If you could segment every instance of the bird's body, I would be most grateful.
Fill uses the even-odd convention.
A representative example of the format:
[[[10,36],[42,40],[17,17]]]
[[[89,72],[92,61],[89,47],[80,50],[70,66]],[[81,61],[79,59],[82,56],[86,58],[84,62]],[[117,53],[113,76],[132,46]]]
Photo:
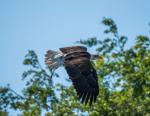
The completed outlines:
[[[96,71],[93,67],[90,60],[91,60],[91,55],[88,53],[86,48],[82,46],[74,46],[70,47],[60,48],[60,51],[62,52],[57,52],[49,50],[46,55],[46,59],[45,62],[50,68],[55,69],[59,67],[60,66],[64,66],[68,74],[70,79],[72,80],[74,87],[76,90],[80,100],[85,103],[90,102],[91,105],[93,101],[94,102],[95,102],[99,92],[98,81]]]

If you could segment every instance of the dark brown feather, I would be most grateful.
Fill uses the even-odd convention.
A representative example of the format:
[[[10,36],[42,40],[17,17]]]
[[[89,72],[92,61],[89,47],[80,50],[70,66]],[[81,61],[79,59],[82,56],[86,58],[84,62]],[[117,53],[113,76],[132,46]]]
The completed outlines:
[[[90,54],[88,53],[86,48],[82,46],[76,46],[72,47],[60,48],[60,50],[65,54],[65,60],[64,64],[67,72],[69,76],[73,83],[74,87],[76,90],[80,100],[86,104],[89,102],[90,106],[92,103],[93,102],[95,102],[97,95],[98,97],[99,89],[98,84],[98,80],[97,76],[96,71],[93,67],[90,61]]]
[[[82,46],[71,46],[73,47],[69,47],[59,48],[61,52],[66,53],[74,52],[75,51],[79,51],[86,52],[87,50],[87,48]]]

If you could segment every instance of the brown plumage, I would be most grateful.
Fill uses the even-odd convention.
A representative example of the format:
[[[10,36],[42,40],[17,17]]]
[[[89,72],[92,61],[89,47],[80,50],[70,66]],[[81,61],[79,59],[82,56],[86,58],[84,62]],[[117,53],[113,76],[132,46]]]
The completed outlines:
[[[86,48],[81,46],[74,46],[76,47],[72,47],[60,48],[60,51],[65,54],[67,54],[64,57],[64,65],[67,72],[69,76],[73,83],[73,85],[77,92],[77,94],[82,103],[85,102],[85,104],[90,103],[91,106],[92,102],[95,102],[99,92],[98,81],[98,80],[97,76],[96,71],[93,67],[90,61],[90,59],[91,55],[88,53]]]

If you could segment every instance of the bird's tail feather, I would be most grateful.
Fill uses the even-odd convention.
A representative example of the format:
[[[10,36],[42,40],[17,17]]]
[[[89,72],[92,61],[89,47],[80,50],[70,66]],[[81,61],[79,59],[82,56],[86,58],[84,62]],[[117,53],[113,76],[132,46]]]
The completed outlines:
[[[62,53],[51,50],[48,50],[45,56],[45,64],[51,69],[56,69],[61,65],[61,61]]]

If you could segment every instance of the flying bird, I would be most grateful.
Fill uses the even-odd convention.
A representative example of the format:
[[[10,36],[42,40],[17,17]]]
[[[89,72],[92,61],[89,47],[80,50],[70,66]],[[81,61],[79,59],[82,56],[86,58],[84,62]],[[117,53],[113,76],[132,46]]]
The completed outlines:
[[[91,60],[95,60],[99,58],[99,55],[91,55],[91,54],[87,52],[87,48],[82,46],[73,46],[69,47],[59,48],[60,51],[58,52],[59,51],[48,50],[45,56],[45,63],[49,68],[54,70],[60,67],[60,66],[64,66],[69,76],[69,77],[72,81],[74,87],[81,102],[86,104],[89,102],[90,105],[94,102],[96,101],[96,97],[98,96],[99,92],[98,79],[96,71],[92,65]]]

